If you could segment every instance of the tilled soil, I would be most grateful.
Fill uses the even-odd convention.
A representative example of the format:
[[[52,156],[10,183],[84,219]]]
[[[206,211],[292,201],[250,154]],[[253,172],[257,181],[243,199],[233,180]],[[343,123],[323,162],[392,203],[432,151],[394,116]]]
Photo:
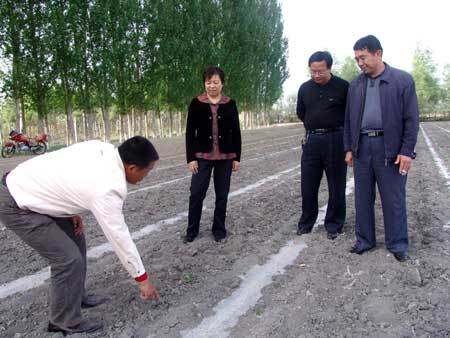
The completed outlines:
[[[242,170],[233,175],[227,217],[228,240],[220,244],[214,242],[210,229],[213,215],[214,195],[212,183],[205,201],[200,237],[188,245],[182,243],[181,237],[185,231],[190,179],[185,164],[183,138],[154,141],[162,159],[158,166],[140,186],[132,186],[124,210],[131,233],[156,223],[160,227],[136,242],[145,265],[161,294],[160,301],[143,302],[139,297],[135,283],[126,273],[112,252],[88,261],[87,290],[112,298],[107,304],[85,311],[86,316],[103,319],[105,330],[89,336],[97,337],[179,337],[183,331],[194,328],[204,319],[213,315],[215,306],[241,286],[243,277],[254,265],[263,265],[289,241],[297,238],[295,231],[301,209],[300,176],[300,140],[304,132],[300,124],[243,132]],[[348,195],[347,220],[343,234],[333,241],[328,240],[321,224],[312,234],[302,236],[307,246],[287,270],[275,276],[271,284],[265,287],[255,306],[246,312],[228,333],[232,337],[365,336],[385,337],[444,336],[450,335],[449,258],[450,229],[444,227],[450,219],[449,203],[450,187],[439,171],[421,134],[419,134],[418,157],[409,176],[407,195],[411,261],[399,264],[384,246],[384,233],[380,202],[377,198],[377,248],[360,256],[348,253],[354,239],[354,201],[352,192]],[[48,315],[47,284],[1,299],[0,310],[0,337],[43,337],[52,335],[45,332]],[[8,230],[0,230],[0,284],[10,283],[17,279],[40,271],[48,264]],[[450,130],[450,123],[427,123],[422,125],[445,166],[450,169],[450,134],[438,127]],[[85,214],[86,233],[89,249],[103,243],[105,239],[93,217]],[[319,196],[319,206],[327,204],[328,196],[324,177]],[[165,224],[160,221],[179,216],[179,220]],[[6,169],[14,163],[10,161],[0,164]],[[349,169],[348,178],[353,176]]]

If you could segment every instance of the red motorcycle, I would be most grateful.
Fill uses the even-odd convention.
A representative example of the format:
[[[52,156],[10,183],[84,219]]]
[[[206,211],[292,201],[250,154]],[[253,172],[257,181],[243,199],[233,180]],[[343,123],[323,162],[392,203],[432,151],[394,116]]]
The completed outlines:
[[[9,133],[9,140],[5,142],[1,150],[1,154],[3,158],[9,158],[13,156],[17,152],[25,152],[27,151],[37,155],[44,154],[47,149],[47,134],[41,134],[33,138],[30,138],[25,135],[14,130]]]

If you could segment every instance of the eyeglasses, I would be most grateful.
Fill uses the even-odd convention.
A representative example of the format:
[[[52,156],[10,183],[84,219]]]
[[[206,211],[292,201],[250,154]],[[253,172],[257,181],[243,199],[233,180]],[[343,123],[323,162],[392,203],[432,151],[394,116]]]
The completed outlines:
[[[322,76],[326,75],[328,71],[314,71],[310,70],[310,74],[313,76]]]

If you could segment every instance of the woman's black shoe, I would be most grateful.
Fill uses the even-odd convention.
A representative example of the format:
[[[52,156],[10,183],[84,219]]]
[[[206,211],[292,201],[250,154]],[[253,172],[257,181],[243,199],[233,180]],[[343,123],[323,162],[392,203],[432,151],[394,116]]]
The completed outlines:
[[[189,243],[194,241],[196,236],[186,235],[185,237],[184,235],[183,242],[185,243]]]
[[[301,236],[302,235],[311,233],[312,229],[306,229],[302,227],[299,227],[297,230],[297,235]]]

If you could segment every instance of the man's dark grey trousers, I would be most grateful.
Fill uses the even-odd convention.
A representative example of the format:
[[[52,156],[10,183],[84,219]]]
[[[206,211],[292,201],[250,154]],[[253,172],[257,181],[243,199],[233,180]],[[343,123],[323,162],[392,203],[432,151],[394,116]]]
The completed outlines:
[[[362,134],[360,138],[358,157],[354,157],[355,197],[356,225],[355,230],[358,248],[363,249],[368,249],[376,246],[375,227],[375,215],[374,206],[376,193],[375,188],[376,184],[380,193],[385,229],[385,238],[386,248],[393,253],[399,253],[408,251],[408,238],[406,204],[406,176],[400,175],[398,165],[394,164],[395,159],[386,159],[385,155],[384,136],[371,137]]]
[[[79,324],[82,318],[81,313],[81,304],[84,293],[86,270],[86,245],[84,235],[75,235],[73,221],[69,218],[56,218],[30,211],[20,209],[6,187],[1,187],[0,192],[0,222],[9,229],[16,233],[21,239],[49,261],[51,270],[50,291],[50,322],[64,330]]]

